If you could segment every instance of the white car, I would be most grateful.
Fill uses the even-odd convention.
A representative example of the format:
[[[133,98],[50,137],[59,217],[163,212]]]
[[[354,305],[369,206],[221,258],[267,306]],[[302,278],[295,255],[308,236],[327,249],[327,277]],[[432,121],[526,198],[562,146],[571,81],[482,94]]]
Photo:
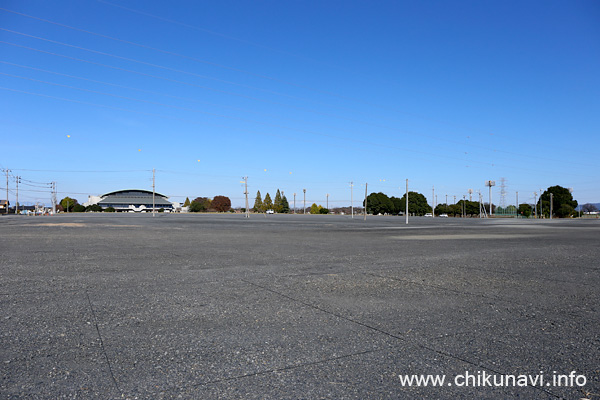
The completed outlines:
[[[274,210],[270,209],[266,211],[266,214],[274,214]]]
[[[426,212],[425,217],[433,217],[433,214],[431,213],[427,213]]]
[[[440,215],[439,216],[439,217],[444,218],[448,218],[448,214],[444,213]]]

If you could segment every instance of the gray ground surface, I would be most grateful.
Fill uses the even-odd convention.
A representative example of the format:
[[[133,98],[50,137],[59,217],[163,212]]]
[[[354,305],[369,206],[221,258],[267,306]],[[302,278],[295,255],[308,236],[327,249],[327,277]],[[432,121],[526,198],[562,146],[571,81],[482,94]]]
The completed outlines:
[[[254,215],[248,220],[237,215],[132,215],[75,214],[50,217],[0,216],[0,398],[100,398],[296,399],[495,398],[583,398],[600,390],[600,220],[560,220],[547,221],[412,218],[408,227],[399,217],[350,218],[346,216]],[[398,374],[447,374],[447,383],[464,372],[495,374],[537,374],[542,370],[547,381],[556,373],[586,375],[585,387],[420,387],[402,387]]]

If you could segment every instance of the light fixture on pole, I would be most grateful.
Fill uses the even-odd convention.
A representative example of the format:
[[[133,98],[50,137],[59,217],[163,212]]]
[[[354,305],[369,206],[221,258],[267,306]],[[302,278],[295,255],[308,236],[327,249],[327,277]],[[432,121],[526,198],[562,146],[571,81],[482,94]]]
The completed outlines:
[[[302,213],[306,214],[306,189],[303,189],[304,197],[304,212]]]
[[[489,206],[490,210],[489,215],[491,216],[493,215],[492,198],[492,187],[495,186],[495,181],[489,180],[485,182],[485,186],[488,186],[489,188]]]

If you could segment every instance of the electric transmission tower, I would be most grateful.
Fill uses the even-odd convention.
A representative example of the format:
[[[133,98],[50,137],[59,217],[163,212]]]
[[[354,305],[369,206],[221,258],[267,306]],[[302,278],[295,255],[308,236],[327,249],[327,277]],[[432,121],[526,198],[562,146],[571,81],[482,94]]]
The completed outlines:
[[[501,196],[500,203],[500,207],[502,207],[502,209],[506,209],[506,178],[502,177],[501,179],[500,177],[500,186],[501,190],[500,194]]]

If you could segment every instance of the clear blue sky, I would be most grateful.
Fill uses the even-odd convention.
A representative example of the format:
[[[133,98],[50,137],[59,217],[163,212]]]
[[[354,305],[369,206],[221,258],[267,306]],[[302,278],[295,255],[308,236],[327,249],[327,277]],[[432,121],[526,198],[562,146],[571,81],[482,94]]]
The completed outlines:
[[[56,0],[6,0],[0,3],[0,130],[0,167],[22,177],[20,203],[51,201],[43,183],[57,181],[59,198],[69,195],[84,203],[89,196],[127,188],[152,189],[152,168],[156,169],[156,190],[177,201],[200,196],[228,195],[235,206],[243,205],[242,176],[248,176],[251,204],[258,189],[264,195],[282,189],[290,202],[306,188],[307,202],[325,205],[327,192],[330,207],[351,205],[349,182],[353,181],[355,206],[366,189],[401,197],[408,178],[410,189],[424,193],[430,201],[434,185],[438,204],[466,194],[468,189],[481,190],[488,199],[484,181],[506,179],[506,204],[514,204],[517,190],[520,202],[533,202],[533,192],[555,185],[572,188],[579,203],[600,202],[600,1],[378,1],[252,1]],[[0,198],[5,198],[6,177],[0,178]],[[500,201],[500,187],[494,188],[493,203]],[[14,198],[15,183],[11,176],[9,198]]]

